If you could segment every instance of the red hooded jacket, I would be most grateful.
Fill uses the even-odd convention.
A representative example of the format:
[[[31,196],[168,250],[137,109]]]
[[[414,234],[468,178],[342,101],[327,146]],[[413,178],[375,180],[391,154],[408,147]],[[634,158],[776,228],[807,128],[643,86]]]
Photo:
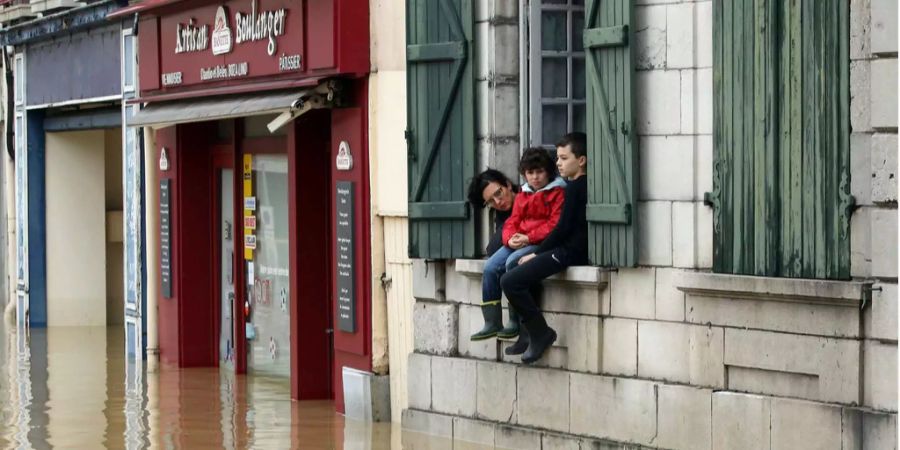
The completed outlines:
[[[537,244],[544,240],[558,223],[564,201],[565,182],[561,177],[557,177],[549,184],[536,192],[527,184],[523,184],[521,192],[516,195],[511,215],[504,223],[502,239],[504,245],[508,245],[508,241],[515,233],[527,234],[530,245]]]

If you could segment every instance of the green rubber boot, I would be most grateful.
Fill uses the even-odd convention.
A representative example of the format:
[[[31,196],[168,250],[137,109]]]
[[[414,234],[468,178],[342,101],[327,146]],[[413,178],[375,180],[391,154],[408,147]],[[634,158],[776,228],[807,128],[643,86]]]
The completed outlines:
[[[498,332],[502,329],[502,309],[499,301],[491,301],[487,302],[484,302],[481,306],[484,319],[484,324],[483,328],[471,336],[470,340],[475,341],[479,341],[491,338],[496,337]]]
[[[509,320],[503,328],[497,333],[497,337],[501,339],[509,339],[516,338],[519,334],[520,331],[519,316],[515,309],[511,305],[509,308]]]

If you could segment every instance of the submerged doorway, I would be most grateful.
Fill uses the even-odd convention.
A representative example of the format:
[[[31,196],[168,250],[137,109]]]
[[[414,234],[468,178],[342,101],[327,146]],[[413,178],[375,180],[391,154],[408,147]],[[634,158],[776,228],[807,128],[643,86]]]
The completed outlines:
[[[46,169],[47,326],[94,326],[121,325],[124,320],[124,274],[122,200],[122,145],[121,128],[112,128],[84,131],[46,132]]]

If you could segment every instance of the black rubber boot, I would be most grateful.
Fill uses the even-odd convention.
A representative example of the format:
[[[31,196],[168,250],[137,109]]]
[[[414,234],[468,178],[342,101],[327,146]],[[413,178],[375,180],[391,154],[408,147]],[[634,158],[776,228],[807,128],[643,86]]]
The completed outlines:
[[[520,331],[519,323],[520,321],[519,316],[515,309],[511,305],[509,308],[509,320],[503,328],[497,333],[497,337],[501,339],[510,339],[514,338],[518,336]]]
[[[476,341],[483,340],[495,337],[502,328],[502,309],[499,301],[487,303],[481,305],[483,317],[485,322],[483,328],[471,336],[469,340]]]
[[[507,355],[520,355],[524,353],[527,349],[529,345],[530,341],[528,331],[524,326],[520,326],[518,338],[516,342],[510,346],[505,349],[504,352]]]
[[[532,363],[540,359],[545,351],[554,343],[557,338],[557,333],[547,325],[543,315],[539,315],[535,318],[523,323],[525,329],[527,329],[530,336],[530,343],[528,348],[522,356],[522,362],[526,364]]]

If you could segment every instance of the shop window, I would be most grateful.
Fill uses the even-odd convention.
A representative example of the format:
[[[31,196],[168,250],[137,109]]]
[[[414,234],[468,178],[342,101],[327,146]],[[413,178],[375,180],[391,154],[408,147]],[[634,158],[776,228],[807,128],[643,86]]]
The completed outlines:
[[[254,329],[248,334],[250,344],[249,367],[252,372],[290,377],[290,290],[289,281],[290,263],[287,155],[253,155],[252,160],[252,184],[256,203],[254,212],[256,220],[255,228],[251,232],[255,239],[255,247],[252,261],[248,262],[248,284],[251,312],[249,321]]]
[[[135,46],[136,41],[131,29],[123,30],[122,41],[122,80],[124,92],[131,92],[135,90],[136,57]]]
[[[552,148],[561,136],[570,131],[586,131],[585,58],[582,37],[584,26],[584,0],[544,0],[531,2],[529,6],[529,41],[527,46],[529,66],[528,72],[529,84],[529,140],[531,144]]]
[[[714,212],[714,271],[726,273],[803,278],[842,279],[850,278],[850,214],[855,202],[850,194],[849,111],[849,5],[844,2],[791,1],[760,4],[752,2],[714,2],[714,167],[713,190],[706,197]]]
[[[24,98],[24,88],[25,84],[24,77],[24,54],[16,54],[14,61],[14,76],[15,80],[14,89],[14,97],[16,105],[20,105],[23,104]]]

